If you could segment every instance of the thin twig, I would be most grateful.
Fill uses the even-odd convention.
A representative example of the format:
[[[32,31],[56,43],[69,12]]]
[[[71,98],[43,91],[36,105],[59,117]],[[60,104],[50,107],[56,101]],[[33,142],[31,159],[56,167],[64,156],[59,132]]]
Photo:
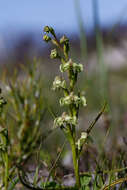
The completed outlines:
[[[50,177],[52,173],[52,172],[56,166],[58,161],[59,161],[60,158],[64,148],[67,141],[65,140],[61,148],[61,150],[58,155],[54,163],[49,172],[49,174],[47,180],[48,182]]]
[[[115,181],[109,185],[105,186],[102,190],[107,190],[111,187],[115,186],[117,184],[122,183],[126,181],[127,181],[127,177],[123,177],[125,178],[121,178]]]
[[[103,107],[100,112],[99,112],[97,116],[94,120],[90,125],[86,131],[88,135],[90,133],[96,123],[104,112],[107,105],[107,103],[105,103]]]

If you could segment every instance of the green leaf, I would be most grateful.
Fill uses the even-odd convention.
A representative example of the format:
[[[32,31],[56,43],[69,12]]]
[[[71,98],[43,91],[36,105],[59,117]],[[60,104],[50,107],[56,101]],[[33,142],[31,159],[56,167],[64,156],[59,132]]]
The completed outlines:
[[[91,187],[87,186],[86,185],[85,190],[90,190],[90,188]]]
[[[89,186],[84,186],[79,189],[81,190],[90,190]]]
[[[19,178],[18,177],[14,179],[11,183],[8,189],[9,190],[13,190],[16,185],[19,181]]]
[[[49,187],[54,188],[59,187],[59,185],[54,181],[48,182],[50,181],[47,182],[43,184],[44,188],[51,188]]]
[[[91,176],[89,175],[85,175],[80,178],[81,182],[81,186],[86,186],[90,183],[91,179]]]

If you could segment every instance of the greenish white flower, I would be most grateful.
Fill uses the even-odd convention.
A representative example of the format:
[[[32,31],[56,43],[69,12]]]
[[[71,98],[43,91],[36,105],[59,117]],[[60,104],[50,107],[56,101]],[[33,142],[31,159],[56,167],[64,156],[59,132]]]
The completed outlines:
[[[63,64],[60,65],[60,70],[61,72],[65,72],[65,71],[69,70],[70,64],[68,61],[67,63]]]
[[[62,117],[57,117],[54,121],[54,125],[55,127],[64,125],[64,123]]]
[[[73,70],[75,70],[77,72],[82,72],[83,70],[83,65],[81,64],[73,63]]]
[[[83,132],[82,131],[81,136],[76,143],[78,150],[80,151],[88,136],[86,132]]]
[[[80,96],[80,101],[82,106],[86,106],[87,105],[86,100],[87,99],[83,96]]]
[[[72,62],[71,58],[69,61],[65,63],[60,65],[60,70],[61,72],[65,72],[65,71],[69,70],[69,69],[71,66],[74,72],[79,72],[83,71],[83,65],[81,64],[79,64]]]
[[[75,104],[76,106],[83,105],[81,106],[86,106],[86,100],[84,96],[79,97],[79,96],[73,94],[75,93],[71,92],[69,95],[60,99],[60,105],[62,106],[66,105]]]
[[[66,87],[66,81],[61,78],[62,77],[56,76],[54,82],[53,80],[53,85],[52,89],[54,90],[62,88],[65,89]]]
[[[86,139],[87,137],[87,133],[86,132],[82,132],[81,134],[81,138],[79,139]]]
[[[71,116],[64,112],[62,115],[63,116],[57,117],[54,121],[54,127],[60,126],[58,127],[62,126],[66,126],[67,124],[72,125],[76,125],[77,123],[77,117],[75,116]]]
[[[52,51],[51,49],[50,58],[53,59],[59,58],[59,55],[56,49],[53,49]]]
[[[64,105],[77,104],[75,105],[79,104],[80,98],[81,97],[77,97],[79,96],[73,94],[73,93],[72,91],[69,95],[60,99],[60,105],[62,106]]]

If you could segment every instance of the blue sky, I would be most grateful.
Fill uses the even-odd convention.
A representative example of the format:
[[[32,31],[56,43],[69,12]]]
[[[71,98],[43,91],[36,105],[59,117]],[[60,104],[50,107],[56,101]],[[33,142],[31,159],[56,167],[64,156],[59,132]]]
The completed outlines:
[[[78,27],[77,20],[75,12],[74,0],[0,0],[0,32],[3,31],[15,30],[16,31],[31,30],[35,30],[40,31],[44,25],[51,25],[59,30],[78,31]],[[120,21],[122,23],[127,21],[127,0],[98,0],[99,4],[99,13],[100,17],[101,25],[112,25]],[[92,3],[93,0],[79,0],[80,4],[83,21],[86,28],[89,28],[93,26]]]

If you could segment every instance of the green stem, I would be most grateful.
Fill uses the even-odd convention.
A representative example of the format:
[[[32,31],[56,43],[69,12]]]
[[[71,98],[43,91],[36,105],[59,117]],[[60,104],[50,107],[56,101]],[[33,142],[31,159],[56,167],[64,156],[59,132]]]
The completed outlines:
[[[8,188],[8,183],[9,169],[9,164],[8,155],[5,151],[4,153],[3,151],[2,156],[4,163],[5,168],[4,175],[4,180],[5,190],[9,189]]]
[[[9,169],[9,165],[8,154],[6,152],[5,157],[6,158],[5,165],[5,189],[8,189],[8,183]]]
[[[72,137],[76,135],[72,135],[71,129],[69,130],[70,136],[69,141],[71,146],[72,154],[73,162],[74,170],[76,181],[76,185],[79,190],[81,186],[80,182],[79,167],[78,157],[76,149],[75,140],[75,139],[76,138]]]
[[[73,161],[75,176],[76,180],[76,184],[79,189],[81,185],[80,182],[79,169],[79,165],[77,156],[76,149],[74,141],[71,141],[71,145],[72,153]]]

